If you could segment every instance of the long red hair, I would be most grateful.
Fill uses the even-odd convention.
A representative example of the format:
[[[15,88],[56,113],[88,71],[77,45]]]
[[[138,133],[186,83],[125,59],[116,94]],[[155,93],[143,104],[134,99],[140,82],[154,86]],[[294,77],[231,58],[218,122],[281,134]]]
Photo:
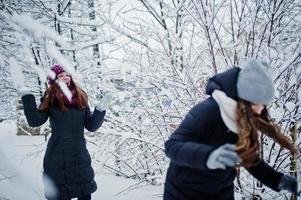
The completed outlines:
[[[61,95],[56,95],[62,92],[60,87],[59,86],[55,81],[45,92],[43,99],[41,103],[38,108],[41,111],[47,111],[51,105],[56,104],[58,104],[60,110],[62,111],[66,111],[68,110],[65,105],[64,101]],[[71,77],[71,81],[70,83],[74,89],[75,91],[75,99],[76,97],[77,107],[80,109],[84,109],[88,104],[88,98],[85,92],[78,86],[75,83]]]
[[[246,167],[250,167],[256,165],[259,160],[260,147],[259,136],[258,134],[259,132],[271,138],[276,142],[280,144],[280,146],[286,148],[292,153],[298,154],[299,152],[297,148],[291,141],[288,137],[281,133],[280,127],[276,124],[272,122],[270,117],[266,108],[262,112],[259,116],[254,114],[251,107],[251,103],[243,100],[238,100],[237,110],[238,124],[238,133],[239,131],[238,138],[237,147],[236,151],[242,160],[242,165]]]

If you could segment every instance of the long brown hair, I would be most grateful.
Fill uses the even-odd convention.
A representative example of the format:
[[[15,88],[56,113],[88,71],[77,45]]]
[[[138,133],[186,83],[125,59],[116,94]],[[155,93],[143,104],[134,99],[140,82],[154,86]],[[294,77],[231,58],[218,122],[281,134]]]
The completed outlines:
[[[267,136],[271,138],[276,142],[280,144],[280,146],[285,148],[291,151],[291,153],[295,153],[298,154],[298,149],[294,146],[289,138],[281,133],[279,126],[272,122],[267,110],[265,107],[260,115],[254,114],[251,107],[251,103],[243,100],[238,100],[237,108],[238,126],[238,138],[237,147],[236,151],[242,160],[242,165],[245,167],[250,167],[258,164],[259,159],[260,147],[259,137],[258,132]]]
[[[45,92],[43,99],[41,103],[38,108],[41,111],[47,111],[51,105],[57,103],[61,111],[66,111],[68,110],[65,105],[64,101],[61,95],[56,95],[62,92],[60,87],[59,86],[55,81]],[[71,79],[70,84],[72,85],[75,90],[75,96],[77,104],[77,107],[80,109],[84,109],[88,104],[88,98],[86,94],[80,87],[76,85],[72,78]]]

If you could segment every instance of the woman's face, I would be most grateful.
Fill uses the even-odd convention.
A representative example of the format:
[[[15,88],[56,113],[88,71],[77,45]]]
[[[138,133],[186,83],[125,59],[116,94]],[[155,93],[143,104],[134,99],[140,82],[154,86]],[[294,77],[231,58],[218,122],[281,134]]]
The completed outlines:
[[[260,104],[251,104],[251,108],[252,110],[256,115],[260,115],[264,108],[264,105]]]
[[[67,86],[70,86],[71,79],[70,75],[65,72],[63,72],[57,75],[58,80],[65,82]]]

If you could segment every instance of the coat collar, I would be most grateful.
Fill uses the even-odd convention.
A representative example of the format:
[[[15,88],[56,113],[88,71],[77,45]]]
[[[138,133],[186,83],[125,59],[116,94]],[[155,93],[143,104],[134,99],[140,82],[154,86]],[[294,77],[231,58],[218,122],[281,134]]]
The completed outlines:
[[[219,90],[223,91],[226,95],[236,101],[238,100],[237,89],[236,84],[237,86],[237,81],[238,75],[240,71],[240,68],[236,67],[235,67],[218,74],[217,74],[209,79],[206,88],[206,94],[211,95],[214,90]]]

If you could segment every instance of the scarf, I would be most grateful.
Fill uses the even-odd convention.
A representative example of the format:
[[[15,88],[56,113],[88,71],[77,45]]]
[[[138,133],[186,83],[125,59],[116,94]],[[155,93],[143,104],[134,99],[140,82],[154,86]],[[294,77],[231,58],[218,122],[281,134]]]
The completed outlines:
[[[63,99],[64,104],[67,105],[72,106],[76,106],[77,104],[76,91],[74,87],[75,86],[70,86],[72,85],[68,86],[68,88],[70,91],[72,95],[70,101],[67,97],[62,91],[58,92],[56,96],[57,99]]]
[[[238,133],[238,126],[236,112],[237,106],[237,102],[231,98],[226,95],[223,91],[218,90],[214,90],[212,94],[213,99],[216,101],[219,107],[222,119],[225,124],[228,128],[230,130],[235,133]]]

